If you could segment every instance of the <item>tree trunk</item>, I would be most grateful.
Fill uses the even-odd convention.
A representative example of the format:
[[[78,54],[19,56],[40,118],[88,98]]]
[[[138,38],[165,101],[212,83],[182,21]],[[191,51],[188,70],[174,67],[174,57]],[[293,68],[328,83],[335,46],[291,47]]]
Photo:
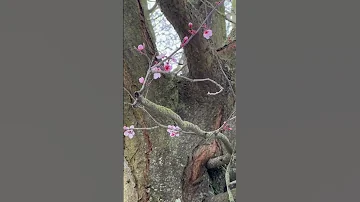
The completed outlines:
[[[224,173],[221,168],[209,173],[205,166],[209,159],[222,154],[221,143],[217,141],[204,141],[200,137],[188,134],[183,134],[178,137],[170,137],[165,129],[150,130],[136,131],[134,139],[124,138],[124,153],[129,169],[125,169],[130,181],[128,187],[133,187],[124,190],[124,196],[131,193],[135,198],[127,201],[174,201],[179,197],[183,202],[187,201],[198,202],[224,191]],[[198,82],[192,83],[188,81],[167,75],[162,75],[161,79],[153,80],[146,98],[159,105],[165,106],[180,115],[183,120],[191,122],[199,126],[205,131],[209,131],[219,128],[223,122],[227,119],[234,108],[235,101],[229,83],[220,68],[219,63],[231,80],[234,78],[234,61],[226,67],[216,50],[224,43],[222,36],[225,32],[221,25],[215,26],[221,22],[220,16],[213,15],[211,28],[214,32],[214,40],[211,44],[202,36],[202,32],[197,34],[184,49],[189,69],[189,78],[209,78],[214,80],[225,88],[223,92],[214,96],[208,96],[207,92],[218,92],[218,87],[210,82]],[[134,47],[145,42],[146,52],[155,55],[156,47],[145,22],[144,14],[140,0],[136,1],[126,0],[123,5],[126,12],[124,16],[124,86],[132,95],[142,87],[137,78],[144,77],[149,66],[147,59],[136,51]],[[191,4],[185,1],[173,0],[175,1],[159,0],[159,5],[165,16],[174,27],[181,39],[188,34],[188,23],[192,22],[196,29],[206,17],[206,13],[212,8],[205,9],[204,4]],[[140,109],[124,104],[124,126],[133,125],[137,128],[151,127],[157,125]],[[175,125],[171,120],[167,120],[152,114],[157,121],[165,125]],[[124,90],[124,102],[132,103],[131,96]],[[235,131],[226,135],[235,142]],[[232,61],[236,58],[230,57]]]

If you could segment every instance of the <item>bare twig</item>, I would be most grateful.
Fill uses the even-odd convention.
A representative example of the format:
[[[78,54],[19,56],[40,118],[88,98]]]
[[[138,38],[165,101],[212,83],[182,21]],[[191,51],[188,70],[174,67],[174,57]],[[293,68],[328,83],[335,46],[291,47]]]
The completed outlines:
[[[221,71],[226,79],[229,85],[229,87],[235,99],[236,99],[236,95],[234,90],[233,90],[231,82],[227,76],[224,71],[221,63],[220,60],[219,56],[218,56],[216,51],[214,49],[213,51],[213,56],[214,54],[216,58]]]
[[[176,72],[175,73],[176,76],[181,70],[183,70],[186,66],[187,68],[187,64],[185,64]]]
[[[128,105],[132,105],[132,103],[124,102],[124,104]]]
[[[161,71],[161,70],[159,71],[155,70],[151,72],[155,73],[172,74],[176,76],[184,79],[191,82],[198,82],[209,81],[213,83],[218,86],[220,90],[214,93],[207,92],[209,93],[206,94],[211,95],[216,95],[222,92],[224,89],[220,84],[213,80],[209,78],[201,79],[191,79],[187,77],[175,74],[171,73],[173,72]]]
[[[140,128],[134,128],[128,130],[152,130],[157,128],[160,126],[152,126],[154,127]]]
[[[136,100],[133,96],[129,91],[130,90],[127,90],[124,86],[123,88],[130,96],[134,101]]]
[[[184,79],[189,81],[192,82],[210,81],[211,82],[217,85],[220,89],[220,90],[214,93],[207,92],[209,93],[206,94],[211,95],[216,95],[222,92],[225,89],[222,86],[213,80],[208,78],[202,79],[192,79],[179,75],[175,75],[177,76]]]
[[[167,126],[160,123],[144,108],[142,106],[141,109],[145,111],[154,122],[159,126],[165,128],[167,128]]]
[[[229,188],[231,189],[236,188],[236,180],[233,181],[229,183]]]
[[[234,24],[235,24],[237,23],[227,17],[224,13],[222,13],[217,9],[216,8],[216,12],[223,17],[228,21]],[[205,1],[201,0],[203,3],[206,3],[213,8],[215,8],[213,4],[210,2],[206,0]]]
[[[156,1],[153,7],[148,10],[150,12],[148,13],[153,13],[156,9],[158,5],[158,2]]]

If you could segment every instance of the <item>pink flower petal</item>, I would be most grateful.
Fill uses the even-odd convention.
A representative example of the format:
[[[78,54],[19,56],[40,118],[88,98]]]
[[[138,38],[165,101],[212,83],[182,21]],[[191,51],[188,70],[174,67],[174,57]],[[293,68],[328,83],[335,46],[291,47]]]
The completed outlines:
[[[161,76],[161,74],[159,73],[154,73],[153,78],[156,79],[160,78]]]
[[[205,30],[203,34],[204,38],[209,39],[212,35],[212,30],[208,29],[209,30]]]
[[[185,44],[187,42],[188,38],[188,36],[185,36],[182,43]]]
[[[142,78],[139,78],[139,81],[142,85],[144,82],[144,77],[140,77]]]
[[[161,59],[165,57],[167,55],[163,54],[161,54],[155,57],[158,59]]]
[[[167,62],[164,66],[164,70],[167,71],[171,71],[172,68],[170,64],[168,63]]]
[[[140,51],[142,51],[144,49],[144,45],[140,44],[140,46],[139,44],[137,49]]]

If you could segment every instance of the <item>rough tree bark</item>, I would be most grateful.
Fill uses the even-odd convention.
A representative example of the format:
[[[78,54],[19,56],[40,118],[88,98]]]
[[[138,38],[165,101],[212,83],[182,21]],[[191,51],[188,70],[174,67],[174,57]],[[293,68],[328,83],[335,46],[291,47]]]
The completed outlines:
[[[218,193],[224,192],[224,171],[220,168],[209,171],[205,168],[208,160],[223,153],[219,141],[205,141],[201,138],[196,136],[183,134],[175,138],[170,137],[164,129],[137,131],[134,139],[124,138],[124,155],[128,166],[125,171],[128,180],[124,181],[125,185],[124,195],[131,193],[133,197],[127,201],[174,201],[179,198],[183,201],[191,201],[196,202],[206,200],[211,201],[211,197]],[[220,17],[215,14],[209,24],[214,32],[214,40],[210,43],[199,33],[184,49],[189,69],[189,78],[210,78],[222,85],[226,89],[221,93],[214,96],[209,96],[205,93],[218,91],[217,87],[211,82],[199,82],[191,83],[185,80],[167,75],[151,82],[151,86],[146,98],[157,104],[162,105],[178,113],[182,119],[198,125],[204,130],[209,131],[219,128],[223,121],[227,119],[234,108],[235,101],[228,81],[221,70],[220,64],[230,80],[234,81],[234,60],[233,49],[227,52],[222,49],[225,39]],[[126,12],[124,16],[124,79],[124,102],[129,103],[133,101],[127,91],[132,95],[141,88],[138,78],[145,75],[148,68],[148,62],[146,58],[135,51],[134,46],[145,43],[146,51],[152,55],[156,54],[156,48],[151,34],[146,25],[141,0],[134,1],[126,0],[123,5]],[[181,38],[188,34],[188,23],[192,22],[196,29],[204,19],[212,7],[205,8],[205,4],[195,1],[191,3],[183,0],[159,0],[158,3],[162,11]],[[132,108],[129,104],[124,104],[124,126],[133,125],[138,128],[151,127],[157,125],[140,108]],[[175,125],[171,121],[160,118],[156,114],[152,114],[155,119],[165,125]],[[227,134],[231,140],[235,141],[235,130],[231,134]],[[231,61],[226,66],[221,58],[226,58]]]

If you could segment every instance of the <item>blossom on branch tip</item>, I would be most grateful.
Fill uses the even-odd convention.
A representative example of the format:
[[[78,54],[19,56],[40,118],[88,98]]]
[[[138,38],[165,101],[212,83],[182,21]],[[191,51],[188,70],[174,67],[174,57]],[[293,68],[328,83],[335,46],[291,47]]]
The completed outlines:
[[[188,24],[188,25],[191,30],[193,26],[193,25],[190,21]]]
[[[160,78],[161,76],[161,74],[159,73],[154,73],[153,78],[156,79]]]
[[[231,131],[232,129],[229,125],[229,123],[228,125],[225,121],[224,124],[223,130],[226,131]]]
[[[212,35],[212,30],[208,29],[206,30],[205,30],[203,34],[204,38],[209,39]]]
[[[167,56],[165,54],[161,54],[155,57],[158,59],[161,59]]]
[[[181,130],[178,126],[168,125],[168,127],[167,131],[171,137],[179,136],[179,131]]]
[[[135,133],[132,129],[134,129],[134,126],[132,125],[129,127],[124,126],[123,128],[125,131],[124,130],[124,135],[129,137],[131,139],[134,137]]]
[[[144,82],[144,77],[140,77],[142,78],[139,78],[139,81],[142,85]]]
[[[138,45],[137,50],[141,52],[143,49],[144,51],[145,46],[144,42],[143,44]]]
[[[173,57],[171,57],[171,59],[173,62],[177,62],[177,59]]]
[[[164,70],[167,71],[171,71],[172,68],[170,64],[168,63],[167,62],[164,66]]]
[[[183,47],[188,40],[188,36],[185,36],[182,42],[181,47]]]
[[[160,78],[161,76],[161,74],[157,72],[156,72],[153,74],[153,78],[156,79]],[[162,71],[161,70],[161,69],[156,67],[151,69],[154,71]]]

